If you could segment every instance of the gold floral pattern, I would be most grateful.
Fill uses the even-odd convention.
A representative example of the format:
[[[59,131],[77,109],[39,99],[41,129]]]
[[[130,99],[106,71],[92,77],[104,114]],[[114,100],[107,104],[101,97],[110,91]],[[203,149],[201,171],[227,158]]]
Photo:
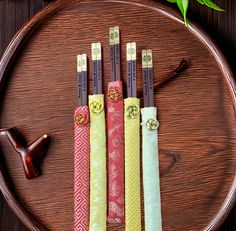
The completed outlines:
[[[150,130],[156,130],[159,126],[159,122],[155,119],[157,118],[152,118],[148,119],[146,123],[146,127]]]
[[[102,103],[98,100],[95,99],[91,101],[89,105],[91,113],[95,115],[96,115],[100,114],[103,110],[104,106],[103,107],[103,103]]]
[[[115,102],[119,101],[122,97],[123,96],[122,93],[121,89],[118,87],[111,87],[108,94],[108,97],[111,102]]]
[[[87,116],[84,112],[80,112],[75,116],[75,120],[78,125],[86,125],[87,123]]]
[[[127,106],[126,113],[127,118],[132,119],[138,118],[136,117],[139,115],[139,111],[140,111],[138,106],[134,104],[131,104]]]

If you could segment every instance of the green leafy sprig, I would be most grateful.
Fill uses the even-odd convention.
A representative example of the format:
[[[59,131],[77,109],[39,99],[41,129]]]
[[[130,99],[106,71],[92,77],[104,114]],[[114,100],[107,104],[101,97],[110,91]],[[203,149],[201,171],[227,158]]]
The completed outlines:
[[[176,3],[182,14],[186,25],[187,25],[187,13],[190,0],[165,0],[172,3]],[[210,0],[195,0],[199,3],[213,9],[217,11],[225,11],[213,2]]]

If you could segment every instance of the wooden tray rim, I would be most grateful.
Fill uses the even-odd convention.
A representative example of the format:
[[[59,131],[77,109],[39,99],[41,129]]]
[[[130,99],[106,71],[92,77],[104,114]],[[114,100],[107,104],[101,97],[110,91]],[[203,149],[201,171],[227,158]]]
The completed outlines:
[[[78,0],[58,0],[52,3],[51,3],[37,13],[27,22],[23,26],[15,35],[9,44],[0,61],[0,93],[2,92],[4,84],[7,78],[7,73],[16,56],[21,49],[23,45],[35,30],[55,13],[72,3],[80,1]],[[205,44],[212,54],[226,77],[226,80],[229,86],[233,101],[234,111],[236,115],[236,85],[231,70],[222,53],[214,43],[212,39],[198,26],[193,23],[189,23],[189,31]],[[0,189],[9,206],[21,221],[31,230],[45,230],[30,214],[26,212],[24,208],[18,203],[10,189],[4,176],[3,168],[1,166],[0,171]],[[89,0],[85,0],[79,3],[97,3],[102,1],[104,2],[113,3],[117,2],[125,4],[132,4],[142,6],[160,13],[184,25],[184,23],[178,13],[170,7],[165,4],[157,7],[155,0],[146,0],[145,3],[141,3],[141,0],[134,0],[130,1],[126,0],[97,0],[93,1]],[[204,230],[208,230],[210,231],[219,229],[222,224],[227,217],[236,200],[236,174],[235,176],[231,188],[225,200],[217,214],[210,222]]]

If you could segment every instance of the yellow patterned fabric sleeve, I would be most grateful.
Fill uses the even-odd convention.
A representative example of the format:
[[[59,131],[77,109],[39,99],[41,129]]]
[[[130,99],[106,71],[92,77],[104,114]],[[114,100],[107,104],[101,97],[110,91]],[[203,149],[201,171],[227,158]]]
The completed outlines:
[[[140,112],[139,99],[135,98],[128,98],[124,100],[125,106],[124,118],[125,124],[125,213],[126,227],[126,231],[141,231],[141,208],[140,177]]]
[[[159,168],[158,153],[158,131],[159,123],[156,118],[157,116],[157,111],[156,107],[149,107],[141,109],[142,119],[142,152],[143,176],[144,198],[144,202],[145,224],[145,231],[162,231],[161,203],[160,186]]]
[[[89,231],[106,231],[106,215],[107,211],[106,204],[106,177],[106,141],[105,124],[104,101],[104,97],[103,93],[98,95],[90,95],[89,98],[90,122],[90,216]]]

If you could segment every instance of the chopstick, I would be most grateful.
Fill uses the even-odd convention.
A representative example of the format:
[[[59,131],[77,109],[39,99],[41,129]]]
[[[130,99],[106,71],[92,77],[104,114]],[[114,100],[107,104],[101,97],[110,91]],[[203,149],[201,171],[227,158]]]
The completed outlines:
[[[93,75],[93,94],[102,94],[102,58],[101,43],[97,42],[99,43],[92,43],[92,57]]]
[[[130,97],[136,97],[137,95],[136,78],[136,43],[134,42],[132,43],[127,43],[126,50],[127,48],[127,96]]]
[[[82,54],[77,56],[77,75],[78,93],[78,103],[77,101],[78,106],[86,106],[87,104],[87,56],[86,54]]]
[[[120,33],[119,26],[114,26],[116,27],[111,27],[109,30],[109,39],[110,49],[111,73],[111,81],[117,81],[121,80],[121,62],[120,43]]]
[[[102,80],[103,82],[102,75],[102,48],[101,43],[97,43],[97,76],[98,88],[97,92],[98,94],[102,94],[103,87]]]
[[[133,41],[131,45],[132,51],[131,49],[132,53],[132,62],[131,60],[132,64],[132,97],[136,97],[137,95],[136,77],[136,43],[134,42]]]
[[[127,63],[127,97],[131,97],[132,93],[132,63],[131,59],[132,61],[131,47],[131,43],[127,43],[126,45]]]
[[[147,59],[148,75],[148,91],[149,105],[147,106],[152,107],[154,106],[154,97],[153,80],[153,67],[152,52],[151,50],[147,50]]]
[[[82,54],[81,59],[82,66],[81,69],[82,70],[81,74],[81,78],[82,94],[82,99],[81,106],[83,106],[88,105],[87,94],[87,86],[88,88],[87,83],[87,56],[86,54]]]
[[[148,84],[148,69],[147,56],[147,52],[148,51],[144,50],[142,52],[142,71],[143,87],[143,95],[144,103],[144,107],[148,107],[149,105],[149,101]]]
[[[121,80],[121,62],[120,64],[121,60],[120,47],[120,31],[118,26],[115,26],[114,29],[114,40],[115,56],[115,80]]]
[[[78,90],[77,95],[78,99],[77,101],[77,105],[80,106],[82,105],[82,77],[81,79],[82,75],[82,57],[81,55],[77,55],[77,92]]]
[[[93,74],[92,73],[93,78],[93,82],[92,80],[93,86],[93,94],[97,94],[97,54],[96,43],[92,43],[91,48],[92,46],[92,64],[93,70],[92,68]]]
[[[115,77],[116,73],[115,75],[116,72],[115,71],[115,51],[114,42],[115,44],[114,37],[114,29],[112,26],[109,30],[109,36],[110,52],[110,61],[111,77],[111,81],[115,81],[116,78]]]
[[[143,89],[144,103],[144,107],[153,107],[154,105],[154,97],[153,78],[153,68],[152,51],[150,50],[143,50],[142,53],[142,66],[143,84]]]

